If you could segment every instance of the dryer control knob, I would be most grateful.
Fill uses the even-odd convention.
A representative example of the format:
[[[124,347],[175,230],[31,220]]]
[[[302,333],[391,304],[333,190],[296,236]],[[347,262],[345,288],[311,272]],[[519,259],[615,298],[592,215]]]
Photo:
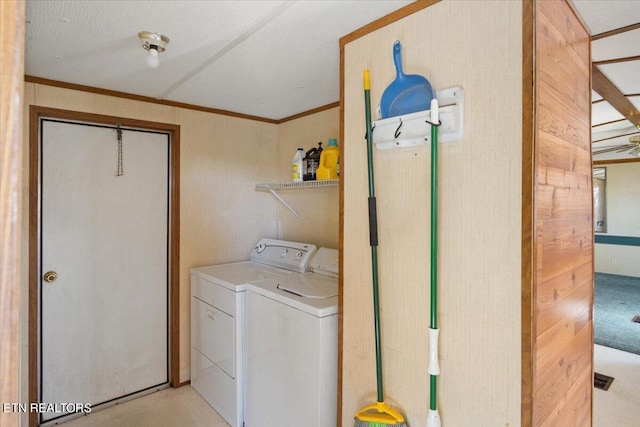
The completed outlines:
[[[266,249],[266,245],[263,243],[258,245],[257,245],[255,249],[256,249],[257,253],[261,253]]]
[[[287,250],[286,248],[282,250],[281,253],[281,257],[285,257],[288,253],[288,248]]]
[[[296,258],[299,259],[301,259],[303,257],[304,253],[303,251],[298,251],[296,254]]]

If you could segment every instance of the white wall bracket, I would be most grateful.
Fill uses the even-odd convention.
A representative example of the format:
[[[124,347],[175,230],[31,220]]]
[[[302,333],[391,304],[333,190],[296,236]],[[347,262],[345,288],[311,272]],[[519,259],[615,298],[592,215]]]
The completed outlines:
[[[297,182],[273,183],[256,184],[255,189],[257,191],[268,191],[281,203],[298,219],[298,213],[275,191],[281,189],[315,188],[324,187],[339,186],[339,179],[332,179],[330,180],[321,180]]]
[[[430,111],[426,110],[405,115],[392,117],[373,122],[372,143],[380,150],[420,146],[430,144]],[[464,132],[464,91],[461,87],[455,87],[435,92],[439,105],[439,114],[442,125],[439,130],[439,143],[461,140]]]
[[[267,190],[279,201],[293,214],[296,219],[299,217],[296,211],[271,187],[266,187]]]

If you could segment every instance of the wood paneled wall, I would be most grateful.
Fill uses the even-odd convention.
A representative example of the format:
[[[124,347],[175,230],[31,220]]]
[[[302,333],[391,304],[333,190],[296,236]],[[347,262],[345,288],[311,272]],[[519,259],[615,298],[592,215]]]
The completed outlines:
[[[286,199],[292,197],[301,219],[296,221],[286,209],[280,209],[278,201],[269,194],[255,191],[255,183],[274,182],[286,178],[293,152],[289,146],[301,144],[305,147],[318,138],[336,137],[339,120],[337,108],[323,110],[312,115],[290,120],[281,125],[113,96],[32,83],[25,83],[25,113],[30,105],[180,125],[180,203],[181,207],[180,240],[180,382],[188,381],[190,375],[189,356],[189,269],[198,266],[237,261],[247,259],[249,246],[263,237],[278,237],[307,239],[316,244],[337,247],[338,233],[338,188],[314,189],[290,191],[282,195]],[[26,158],[22,165],[24,186],[22,207],[23,211],[22,244],[28,247],[28,163]],[[28,255],[23,252],[21,289],[24,302],[28,298],[27,288]],[[23,365],[27,366],[27,335],[22,335]],[[28,151],[28,126],[24,126],[24,147]],[[321,231],[329,223],[334,229],[328,232]],[[28,390],[25,373],[22,378],[24,390]],[[28,310],[24,305],[22,311],[25,316]]]
[[[281,190],[280,194],[290,206],[301,213],[297,218],[286,208],[267,193],[257,194],[262,198],[267,198],[276,204],[278,212],[278,238],[293,241],[310,242],[320,246],[338,248],[339,232],[338,222],[339,214],[339,187],[333,187],[297,189],[293,190]],[[277,159],[276,166],[278,182],[286,182],[291,180],[291,162],[297,147],[303,147],[305,151],[318,146],[317,142],[323,142],[322,146],[326,149],[329,137],[339,139],[339,108],[336,107],[282,123],[277,126]],[[338,140],[340,146],[343,142]]]
[[[402,41],[405,73],[426,75],[437,90],[459,85],[465,89],[465,128],[462,140],[440,145],[439,310],[441,375],[438,384],[439,409],[444,426],[517,426],[520,420],[520,256],[522,129],[521,123],[522,5],[519,1],[442,1],[344,45],[344,137],[343,254],[342,427],[352,425],[355,411],[376,399],[370,254],[367,217],[367,170],[362,73],[365,68],[371,71],[371,96],[373,109],[379,102],[383,92],[395,76],[391,47],[396,39]],[[378,213],[381,322],[386,402],[403,412],[411,426],[424,426],[429,402],[429,378],[427,373],[429,310],[429,221],[430,146],[383,151],[374,149],[376,189]]]
[[[0,2],[0,90],[0,403],[20,403],[20,288],[21,198],[21,160],[23,153],[21,142],[22,128],[24,27],[25,2],[9,0]],[[19,413],[0,410],[0,425],[10,427],[19,425]]]
[[[457,84],[464,86],[467,95],[465,135],[460,143],[441,146],[441,164],[441,246],[441,371],[439,395],[441,416],[447,425],[591,426],[593,253],[590,124],[589,36],[566,0],[515,2],[441,2],[347,44],[343,48],[345,171],[343,197],[343,234],[342,425],[348,425],[354,410],[374,398],[372,339],[367,327],[371,322],[366,219],[366,167],[362,137],[361,69],[371,69],[373,101],[378,99],[383,89],[376,82],[391,82],[390,61],[384,49],[397,38],[404,42],[404,67],[429,77],[436,88]],[[427,255],[416,239],[429,236],[423,225],[428,221],[421,208],[428,179],[419,165],[424,154],[420,148],[375,153],[379,224],[383,347],[387,400],[404,411],[410,424],[425,422],[419,401],[426,399],[424,370],[425,338],[418,319],[424,319],[427,300],[420,287],[427,269],[418,254]],[[519,316],[523,323],[518,335],[510,328]],[[522,174],[522,186],[515,185],[517,174]],[[492,49],[484,49],[475,43],[491,44]],[[483,324],[493,331],[484,335]],[[520,42],[517,49],[509,40]]]
[[[531,242],[533,304],[532,383],[533,401],[531,419],[523,419],[523,425],[541,426],[591,426],[593,329],[592,316],[593,282],[592,166],[590,135],[590,39],[588,33],[565,0],[559,1],[534,1],[535,21],[533,27],[535,41],[533,167],[533,230]]]

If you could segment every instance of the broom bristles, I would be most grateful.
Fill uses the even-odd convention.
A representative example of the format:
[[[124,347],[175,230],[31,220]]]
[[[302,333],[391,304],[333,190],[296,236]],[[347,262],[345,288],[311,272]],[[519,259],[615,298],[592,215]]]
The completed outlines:
[[[395,409],[388,405],[383,401],[377,401],[359,410],[355,415],[355,427],[407,427],[404,417]]]

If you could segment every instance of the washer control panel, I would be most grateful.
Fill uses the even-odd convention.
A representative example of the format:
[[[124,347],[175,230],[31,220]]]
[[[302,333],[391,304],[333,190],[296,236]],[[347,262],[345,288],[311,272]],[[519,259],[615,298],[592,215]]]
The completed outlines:
[[[293,271],[304,272],[310,271],[309,262],[317,250],[316,246],[312,244],[263,238],[255,245],[251,251],[250,257],[251,261],[257,262],[289,270]]]

